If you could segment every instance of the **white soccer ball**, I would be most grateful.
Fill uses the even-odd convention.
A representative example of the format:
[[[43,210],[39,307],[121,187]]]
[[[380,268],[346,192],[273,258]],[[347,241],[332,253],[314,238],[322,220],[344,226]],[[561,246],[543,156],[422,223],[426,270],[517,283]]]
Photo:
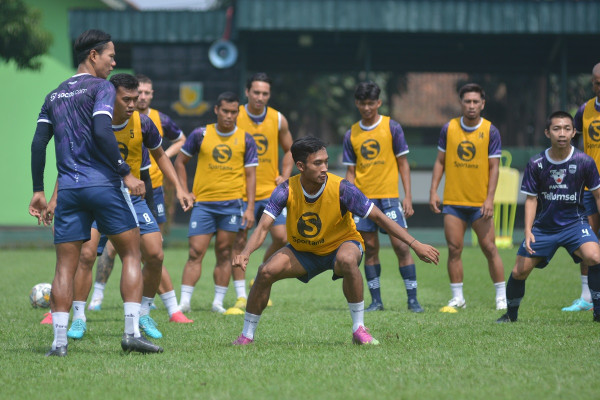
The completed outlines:
[[[49,283],[39,283],[34,286],[31,290],[29,296],[30,302],[33,308],[47,308],[50,306],[50,302],[51,284]]]

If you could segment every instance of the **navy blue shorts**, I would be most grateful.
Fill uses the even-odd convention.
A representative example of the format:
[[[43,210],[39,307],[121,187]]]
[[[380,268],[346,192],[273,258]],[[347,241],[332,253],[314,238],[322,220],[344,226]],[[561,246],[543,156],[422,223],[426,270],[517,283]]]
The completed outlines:
[[[254,214],[255,218],[255,226],[257,226],[259,221],[263,214],[265,209],[269,202],[269,198],[261,200],[255,202],[255,210]],[[282,225],[286,225],[287,209],[288,208],[284,208],[282,212],[274,221],[273,226]],[[247,202],[243,202],[243,212],[245,212],[247,208]],[[242,224],[239,229],[243,229],[245,228]]]
[[[124,186],[120,187],[89,187],[78,189],[63,189],[58,191],[57,206],[55,211],[54,232],[54,244],[83,240],[86,241],[90,239],[90,232],[93,221],[97,221],[100,231],[110,235],[118,234],[134,228],[138,226],[135,214],[128,191]]]
[[[165,207],[165,202],[164,195],[163,186],[159,186],[161,187],[153,188],[153,197],[157,212],[156,222],[159,224],[165,223],[167,221]]]
[[[587,190],[585,191],[584,192],[583,201],[585,209],[585,213],[584,214],[585,216],[589,216],[598,213],[598,210],[597,205],[592,192],[588,190]]]
[[[443,205],[443,214],[449,214],[454,216],[470,224],[482,217],[481,211],[481,207],[462,206],[450,205]]]
[[[238,232],[241,225],[243,201],[239,200],[224,202],[196,202],[193,208],[190,220],[188,237],[206,234],[211,234],[220,230],[232,232]]]
[[[376,206],[387,216],[394,221],[400,226],[407,229],[407,224],[402,207],[398,198],[385,198],[383,199],[371,199],[375,206]],[[368,218],[361,218],[357,216],[353,216],[358,232],[375,232],[378,228],[381,233],[388,234],[384,229],[379,228],[377,224]]]
[[[569,226],[558,232],[549,233],[543,232],[539,229],[535,227],[531,230],[535,238],[535,243],[531,243],[530,246],[536,253],[530,255],[525,248],[525,241],[523,241],[517,252],[518,255],[529,258],[536,257],[544,258],[535,268],[543,268],[548,264],[559,247],[564,247],[571,256],[574,262],[577,263],[583,261],[573,253],[585,243],[590,242],[598,242],[597,238],[587,221]]]
[[[320,256],[310,252],[306,252],[298,251],[289,244],[285,245],[291,250],[302,266],[308,273],[297,278],[299,280],[306,283],[314,277],[327,270],[333,270],[336,259],[337,252],[339,249],[327,255]],[[355,243],[361,252],[361,258],[358,262],[358,266],[362,261],[364,251],[360,242],[352,240],[347,242]],[[340,279],[342,277],[333,273],[332,280]]]

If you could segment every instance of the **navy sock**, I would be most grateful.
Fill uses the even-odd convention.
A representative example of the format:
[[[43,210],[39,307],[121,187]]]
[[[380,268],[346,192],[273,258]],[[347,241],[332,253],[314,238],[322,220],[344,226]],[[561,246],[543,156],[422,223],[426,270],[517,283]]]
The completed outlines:
[[[416,300],[417,296],[417,281],[415,264],[410,264],[410,265],[399,267],[399,271],[404,281],[406,289],[408,301],[409,302]]]
[[[509,316],[512,321],[516,321],[518,317],[518,311],[521,301],[524,296],[525,292],[525,280],[519,280],[515,279],[511,273],[507,283],[506,289],[507,303],[507,312]]]
[[[375,265],[365,265],[365,274],[367,281],[367,283],[373,302],[377,302],[382,303],[380,291],[380,283],[381,267],[379,263]]]
[[[593,304],[594,316],[595,320],[600,319],[600,264],[589,266],[588,273],[588,284],[591,294]]]

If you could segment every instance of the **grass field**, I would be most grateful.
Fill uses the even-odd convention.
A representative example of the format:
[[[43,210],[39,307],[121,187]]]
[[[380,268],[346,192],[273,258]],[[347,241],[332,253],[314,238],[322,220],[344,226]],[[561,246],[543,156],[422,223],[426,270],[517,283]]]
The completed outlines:
[[[564,250],[560,250],[549,267],[530,276],[518,323],[497,325],[493,322],[501,314],[494,309],[494,291],[484,258],[479,249],[467,248],[464,255],[466,309],[454,315],[437,312],[451,298],[445,264],[447,251],[442,249],[441,266],[418,263],[419,300],[426,310],[425,314],[415,315],[407,311],[405,293],[391,249],[382,249],[382,294],[386,311],[366,314],[366,324],[382,345],[375,347],[360,347],[351,345],[351,321],[339,280],[332,283],[330,274],[323,274],[306,285],[296,280],[281,281],[272,290],[273,307],[268,308],[263,315],[252,346],[234,348],[230,344],[241,332],[244,317],[216,315],[209,311],[213,295],[212,272],[215,257],[207,254],[204,274],[196,287],[189,316],[196,321],[190,325],[170,324],[162,303],[157,299],[158,310],[151,312],[165,336],[157,341],[166,351],[160,355],[123,354],[119,345],[123,329],[123,310],[118,288],[118,266],[108,284],[102,312],[87,312],[88,331],[82,340],[69,342],[69,356],[63,359],[43,357],[52,340],[52,327],[39,324],[44,310],[30,308],[27,295],[34,284],[53,280],[54,252],[50,250],[25,250],[3,251],[0,337],[2,342],[0,382],[3,399],[48,398],[75,399],[95,398],[242,399],[503,399],[507,398],[542,399],[591,399],[600,396],[592,374],[599,361],[599,325],[592,323],[592,312],[564,313],[559,310],[580,294],[579,270]],[[167,249],[165,259],[178,291],[182,268],[187,255],[185,249]],[[515,258],[515,250],[502,250],[507,277]],[[254,254],[249,275],[254,275],[260,254]],[[235,294],[231,284],[225,306],[234,303]]]

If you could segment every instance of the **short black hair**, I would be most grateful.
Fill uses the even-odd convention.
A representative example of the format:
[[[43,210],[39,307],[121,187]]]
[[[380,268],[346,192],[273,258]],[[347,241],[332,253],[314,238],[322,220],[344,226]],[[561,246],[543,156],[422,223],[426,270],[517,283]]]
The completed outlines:
[[[147,76],[143,74],[139,74],[139,73],[135,75],[135,76],[140,84],[143,83],[152,84],[152,80]]]
[[[239,99],[238,95],[230,91],[228,91],[220,94],[217,99],[215,104],[216,108],[221,106],[223,102],[231,103],[232,102],[238,102],[239,104]]]
[[[123,73],[119,73],[111,76],[110,81],[117,91],[120,86],[127,90],[137,90],[139,85],[139,81],[135,76],[128,74]]]
[[[112,41],[111,35],[103,31],[95,29],[89,29],[81,34],[76,40],[74,44],[74,49],[77,63],[80,64],[85,61],[92,50],[96,50],[99,54],[104,50],[108,43]]]
[[[479,93],[483,101],[484,99],[485,101],[485,92],[483,88],[478,84],[474,83],[468,83],[464,85],[459,89],[459,96],[461,100],[462,100],[465,93],[474,92]]]
[[[326,148],[327,144],[320,139],[312,136],[307,136],[295,140],[291,147],[291,151],[294,162],[301,162],[306,163],[308,156]]]
[[[560,110],[554,112],[550,115],[546,121],[546,125],[545,129],[547,130],[550,128],[553,119],[558,118],[562,119],[563,118],[569,119],[571,121],[571,125],[574,125],[574,121],[573,116],[569,113],[565,111]]]
[[[249,78],[248,79],[246,83],[246,87],[249,91],[250,90],[254,81],[259,81],[268,83],[271,87],[272,81],[265,72],[259,72],[254,74]]]
[[[363,82],[358,84],[355,90],[354,96],[355,100],[378,100],[381,90],[377,84],[371,81]]]

